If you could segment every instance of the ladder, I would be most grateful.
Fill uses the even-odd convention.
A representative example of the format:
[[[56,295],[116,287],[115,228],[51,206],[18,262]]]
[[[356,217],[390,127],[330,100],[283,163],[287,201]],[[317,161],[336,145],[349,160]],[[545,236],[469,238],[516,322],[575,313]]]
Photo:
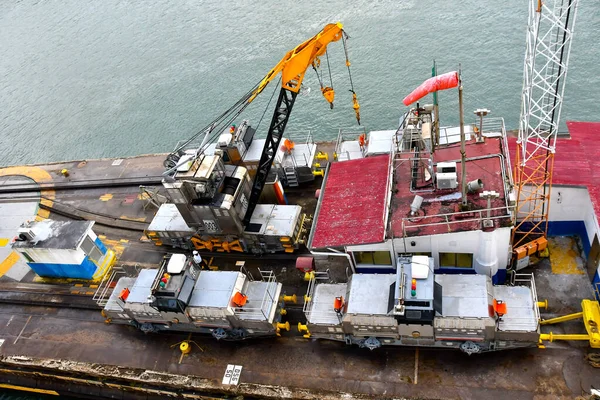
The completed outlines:
[[[299,186],[299,183],[296,169],[292,166],[286,166],[285,168],[284,166],[284,171],[287,183],[287,186],[291,187],[295,187]]]

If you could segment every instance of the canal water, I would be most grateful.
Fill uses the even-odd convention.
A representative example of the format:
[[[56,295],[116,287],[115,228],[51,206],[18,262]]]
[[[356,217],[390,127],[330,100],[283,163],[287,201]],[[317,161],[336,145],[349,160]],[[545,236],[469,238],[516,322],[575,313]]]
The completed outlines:
[[[193,0],[140,2],[123,0],[7,0],[0,3],[0,165],[4,165],[102,157],[112,157],[170,151],[178,140],[189,138],[248,91],[288,51],[332,21],[342,21],[350,37],[349,48],[354,85],[362,107],[362,123],[368,129],[394,129],[403,110],[401,99],[430,75],[432,62],[435,58],[441,73],[462,67],[465,95],[465,111],[470,121],[474,108],[488,107],[494,116],[504,117],[509,128],[516,128],[518,123],[527,13],[526,1],[509,0],[504,2],[409,0],[250,1]],[[562,119],[598,120],[600,107],[596,97],[600,86],[599,66],[600,10],[597,1],[581,0],[576,27]],[[297,99],[287,131],[312,131],[316,139],[333,139],[339,129],[355,126],[341,42],[331,44],[329,57],[336,96],[335,108],[331,111],[321,96],[315,74],[310,70],[304,83],[309,90]],[[442,124],[458,123],[456,89],[440,95]],[[243,116],[257,123],[277,83],[272,83]],[[259,130],[263,135],[269,124],[263,121]]]

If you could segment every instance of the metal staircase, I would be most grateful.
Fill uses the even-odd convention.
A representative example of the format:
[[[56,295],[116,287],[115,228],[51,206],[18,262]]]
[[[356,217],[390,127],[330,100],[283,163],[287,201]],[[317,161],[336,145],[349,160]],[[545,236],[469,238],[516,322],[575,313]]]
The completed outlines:
[[[292,166],[285,166],[284,169],[285,177],[287,182],[287,186],[290,187],[295,187],[299,186],[299,184],[296,167]]]

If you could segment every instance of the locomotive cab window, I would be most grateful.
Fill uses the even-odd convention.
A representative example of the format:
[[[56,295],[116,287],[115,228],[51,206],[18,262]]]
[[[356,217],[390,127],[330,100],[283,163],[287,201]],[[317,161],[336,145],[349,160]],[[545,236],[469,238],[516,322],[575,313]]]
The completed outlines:
[[[170,312],[182,313],[184,312],[184,308],[180,302],[181,301],[179,301],[175,299],[167,299],[163,298],[161,299],[157,299],[157,304],[159,311]]]

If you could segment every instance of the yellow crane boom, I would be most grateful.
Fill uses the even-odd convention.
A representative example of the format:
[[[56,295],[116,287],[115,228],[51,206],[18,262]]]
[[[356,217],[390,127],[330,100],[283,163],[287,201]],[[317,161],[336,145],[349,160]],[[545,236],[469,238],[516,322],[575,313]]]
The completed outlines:
[[[252,93],[247,103],[252,102],[264,89],[281,71],[282,77],[282,88],[298,94],[301,84],[308,67],[320,64],[319,58],[325,53],[328,43],[339,41],[344,33],[342,24],[338,22],[327,25],[316,35],[300,44],[290,51],[279,61],[277,65],[270,70]],[[331,103],[333,100],[333,95],[330,100],[326,95],[326,100]]]
[[[326,53],[328,44],[342,39],[345,45],[345,34],[342,23],[338,22],[327,25],[316,35],[297,46],[286,54],[267,74],[251,93],[246,103],[251,103],[280,72],[282,76],[282,85],[261,156],[253,183],[243,223],[248,226],[250,220],[263,189],[272,165],[296,98],[307,70],[311,66],[316,69],[320,66],[320,57]],[[334,93],[333,87],[324,87],[319,77],[322,93],[329,104],[333,107]],[[360,123],[359,105],[352,87],[353,99],[353,107],[358,122]],[[350,63],[345,50],[346,58],[346,65],[349,71]]]

